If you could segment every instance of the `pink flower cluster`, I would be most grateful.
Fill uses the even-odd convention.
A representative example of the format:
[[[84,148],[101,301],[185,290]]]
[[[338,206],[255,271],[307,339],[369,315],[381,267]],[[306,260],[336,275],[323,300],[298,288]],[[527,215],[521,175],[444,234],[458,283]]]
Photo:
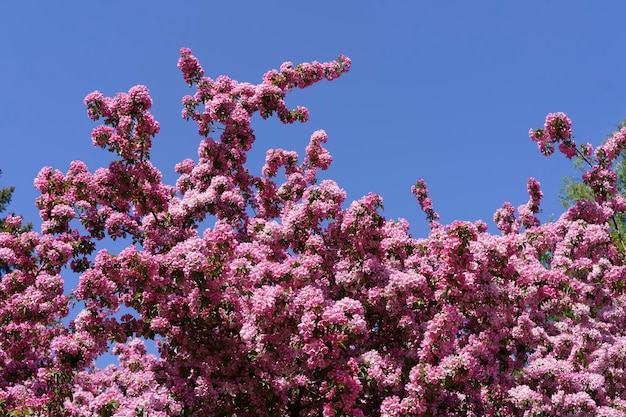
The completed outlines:
[[[529,134],[532,141],[537,142],[539,148],[544,155],[549,156],[554,152],[554,144],[558,143],[559,150],[569,158],[576,156],[577,152],[576,144],[573,139],[571,127],[571,120],[563,113],[550,113],[546,118],[543,129],[530,129]]]
[[[183,118],[196,120],[201,135],[208,136],[216,123],[224,124],[224,131],[221,136],[221,141],[224,145],[242,141],[241,148],[247,151],[255,139],[250,126],[250,116],[257,112],[265,119],[275,112],[282,123],[304,122],[308,121],[308,109],[299,106],[295,109],[289,111],[284,102],[285,93],[295,88],[304,88],[324,79],[332,81],[351,69],[351,60],[341,54],[336,61],[325,63],[316,62],[300,64],[294,67],[292,63],[284,63],[279,71],[273,70],[263,75],[263,82],[257,86],[247,83],[239,83],[223,75],[214,80],[203,76],[204,70],[188,48],[182,48],[178,66],[182,70],[185,81],[191,86],[196,84],[198,90],[194,96],[187,95],[183,99]]]
[[[552,113],[547,116],[543,129],[531,129],[529,133],[532,140],[536,142],[544,155],[549,156],[554,150],[553,143],[559,143],[559,149],[570,159],[577,155],[591,167],[583,176],[583,181],[593,190],[595,200],[600,203],[608,201],[610,206],[623,212],[624,199],[616,194],[617,190],[617,176],[612,167],[616,157],[626,148],[626,127],[616,132],[593,152],[593,147],[589,144],[582,144],[580,150],[576,150],[576,143],[572,140],[571,121],[564,113]]]
[[[98,120],[102,117],[106,118],[106,123],[94,129],[92,133],[92,141],[94,145],[104,148],[116,153],[127,161],[135,161],[149,158],[149,150],[151,146],[151,140],[159,131],[159,125],[148,111],[153,104],[147,88],[140,85],[131,88],[128,93],[119,93],[113,98],[104,97],[102,93],[96,91],[85,97],[84,101],[88,108],[88,115],[93,120]]]
[[[336,78],[351,67],[346,56],[327,64],[282,64],[280,71],[267,72],[260,85],[241,83],[222,76],[210,81],[189,49],[182,49],[179,64],[185,82],[198,90],[183,100],[185,116],[197,122],[201,137],[197,160],[186,159],[175,166],[180,179],[170,187],[149,160],[149,149],[159,127],[148,112],[152,102],[144,86],[110,98],[94,92],[86,98],[89,117],[104,123],[93,130],[93,143],[117,154],[119,159],[93,172],[76,160],[65,173],[45,167],[34,182],[42,195],[36,200],[43,221],[41,233],[22,232],[20,217],[7,218],[8,231],[0,233],[0,266],[11,270],[0,278],[0,415],[101,416],[541,416],[626,416],[626,270],[623,253],[615,246],[608,223],[614,214],[626,210],[626,201],[614,195],[611,163],[624,146],[624,131],[596,150],[597,166],[585,175],[597,198],[579,202],[554,222],[541,225],[537,218],[542,192],[535,178],[528,181],[529,202],[516,209],[508,202],[493,217],[502,234],[488,234],[485,222],[440,224],[423,179],[411,188],[432,226],[428,238],[412,238],[407,221],[384,218],[381,197],[372,193],[345,205],[346,192],[333,180],[317,181],[317,171],[327,169],[333,159],[323,146],[329,139],[324,131],[313,132],[302,160],[296,151],[268,149],[263,170],[255,175],[245,165],[255,138],[249,119],[257,112],[264,118],[275,112],[284,123],[307,119],[304,109],[287,110],[283,100],[289,90]],[[533,136],[545,154],[557,141],[571,155],[571,124],[564,114],[549,115],[543,130]],[[94,361],[112,345],[120,363],[99,370]],[[76,288],[64,288],[67,265],[80,277]],[[118,239],[127,246],[119,251],[107,250],[104,238]],[[148,354],[142,340],[156,340],[159,355]],[[217,123],[224,127],[218,140],[209,136]],[[591,158],[591,147],[585,147],[584,157]]]
[[[429,195],[426,183],[423,179],[419,179],[416,183],[411,189],[412,193],[414,194],[417,199],[421,209],[426,213],[428,221],[432,224],[439,219],[439,214],[435,212],[432,206],[432,199],[427,195]]]

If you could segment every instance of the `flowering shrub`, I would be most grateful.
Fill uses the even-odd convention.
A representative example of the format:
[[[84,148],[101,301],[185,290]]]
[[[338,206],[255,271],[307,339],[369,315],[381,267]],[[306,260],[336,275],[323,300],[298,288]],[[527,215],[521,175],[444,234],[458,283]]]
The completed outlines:
[[[186,159],[175,167],[180,176],[175,185],[164,185],[159,170],[150,163],[149,151],[160,126],[148,112],[153,102],[142,85],[110,98],[96,91],[85,98],[89,117],[104,122],[93,130],[92,143],[119,155],[117,161],[92,173],[80,160],[72,163],[67,173],[44,167],[34,182],[42,195],[36,200],[43,221],[41,233],[21,231],[21,218],[9,216],[0,238],[0,266],[9,270],[0,281],[0,411],[3,415],[138,416],[626,416],[626,272],[623,256],[610,234],[609,222],[626,204],[616,192],[612,162],[626,144],[624,128],[594,152],[589,144],[577,150],[568,117],[561,113],[548,115],[545,127],[529,134],[547,156],[557,148],[570,158],[579,152],[593,165],[583,178],[593,189],[596,201],[582,200],[553,223],[541,225],[537,218],[542,194],[538,181],[528,180],[529,202],[516,209],[506,202],[493,218],[502,234],[488,234],[485,222],[440,224],[423,179],[412,190],[432,227],[426,239],[411,238],[406,220],[388,220],[381,213],[382,197],[370,194],[345,206],[346,193],[332,180],[317,181],[317,171],[327,169],[332,159],[325,149],[326,132],[314,132],[302,158],[295,152],[271,148],[259,177],[244,166],[255,139],[249,120],[257,111],[264,119],[275,114],[284,124],[308,119],[306,108],[287,109],[283,99],[290,90],[337,78],[350,69],[351,61],[343,55],[331,63],[286,64],[266,74],[258,86],[225,78],[209,79],[190,50],[182,48],[179,63],[185,82],[197,90],[183,99],[183,117],[196,122],[201,139],[197,161]],[[93,362],[113,344],[120,364],[97,370]],[[117,254],[96,247],[103,238],[128,239],[129,245]],[[61,271],[67,266],[80,275],[78,286],[65,296]],[[158,355],[148,354],[141,340],[157,340]],[[67,327],[63,322],[74,304],[80,310]],[[213,227],[199,230],[206,218],[216,219]]]

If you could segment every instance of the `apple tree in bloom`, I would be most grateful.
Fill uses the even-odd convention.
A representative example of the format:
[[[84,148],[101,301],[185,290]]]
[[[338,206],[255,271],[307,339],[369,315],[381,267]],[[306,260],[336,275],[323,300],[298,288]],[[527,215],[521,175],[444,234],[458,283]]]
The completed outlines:
[[[562,113],[549,114],[543,128],[529,132],[546,156],[558,149],[568,157],[584,155],[592,167],[582,176],[595,198],[578,202],[553,223],[539,223],[541,185],[532,177],[527,183],[529,202],[516,208],[507,202],[493,215],[499,231],[490,234],[484,221],[441,224],[424,180],[418,180],[412,190],[431,227],[427,238],[412,238],[407,221],[384,218],[381,197],[372,193],[348,204],[345,191],[333,180],[318,180],[318,171],[327,169],[333,159],[324,146],[328,139],[324,131],[313,132],[303,153],[269,148],[260,174],[246,168],[247,156],[255,141],[251,116],[278,117],[283,123],[306,122],[307,108],[288,109],[283,99],[292,90],[339,77],[350,69],[351,61],[345,55],[329,63],[286,64],[265,74],[258,86],[224,77],[209,79],[189,49],[183,48],[178,64],[186,83],[196,92],[183,98],[183,118],[195,122],[200,136],[197,159],[186,159],[175,166],[180,178],[172,186],[163,183],[160,171],[150,163],[150,149],[160,127],[149,111],[152,101],[144,85],[109,98],[96,91],[85,98],[89,117],[98,123],[91,136],[94,145],[118,155],[107,167],[93,171],[77,160],[65,172],[43,167],[36,179],[42,232],[21,231],[21,218],[10,215],[0,236],[0,266],[8,268],[0,283],[0,414],[18,416],[415,416],[626,416],[626,272],[623,253],[611,235],[611,220],[626,210],[626,201],[617,193],[613,161],[626,144],[626,128],[597,148],[574,143],[569,119]],[[112,347],[119,363],[99,370],[93,362]],[[72,271],[80,276],[77,288],[65,288],[62,275]],[[128,245],[117,254],[102,247],[111,239],[120,239]],[[148,354],[144,340],[156,340],[159,354]]]

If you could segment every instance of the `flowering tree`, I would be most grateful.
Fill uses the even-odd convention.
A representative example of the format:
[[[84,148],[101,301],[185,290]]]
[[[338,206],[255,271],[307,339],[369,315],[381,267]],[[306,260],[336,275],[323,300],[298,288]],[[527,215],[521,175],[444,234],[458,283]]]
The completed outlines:
[[[572,176],[568,176],[563,178],[560,196],[561,202],[566,209],[575,204],[578,200],[583,199],[594,200],[594,194],[590,187],[584,182]],[[624,153],[621,152],[615,157],[612,168],[617,177],[615,185],[619,194],[624,195],[626,191],[626,161]],[[626,234],[626,214],[618,212],[613,217],[611,224],[612,234],[616,240],[621,241]],[[576,155],[574,162],[575,167],[582,172],[593,164],[583,153]],[[617,130],[620,130],[626,126],[626,118],[621,123],[617,125]],[[606,139],[608,140],[613,135],[609,135]]]
[[[536,216],[542,195],[538,181],[528,180],[529,202],[516,209],[507,202],[493,217],[502,234],[488,234],[485,222],[440,224],[423,180],[412,189],[431,226],[427,239],[411,238],[406,220],[388,220],[381,214],[382,198],[372,193],[345,206],[345,192],[332,180],[317,181],[317,173],[331,164],[324,131],[313,132],[302,159],[296,152],[270,148],[260,176],[250,172],[244,164],[255,139],[249,120],[257,111],[263,119],[275,114],[284,123],[308,120],[306,108],[287,109],[283,99],[290,90],[337,78],[350,69],[351,61],[343,55],[331,63],[287,64],[265,74],[260,85],[240,83],[223,76],[211,80],[188,49],[182,48],[179,63],[184,79],[197,93],[183,98],[183,117],[196,122],[201,139],[197,162],[187,158],[175,167],[180,176],[175,185],[164,185],[159,171],[149,161],[149,150],[160,127],[149,112],[152,103],[146,87],[138,86],[109,99],[96,91],[85,98],[90,118],[104,122],[92,131],[93,144],[118,154],[118,160],[91,173],[83,163],[75,160],[66,174],[44,167],[34,181],[41,194],[37,201],[43,222],[41,233],[19,233],[21,218],[8,216],[6,232],[0,233],[0,261],[12,268],[0,282],[0,411],[6,415],[136,416],[626,416],[626,325],[624,256],[611,239],[609,222],[626,204],[616,192],[612,161],[626,143],[625,128],[595,150],[586,144],[579,151],[572,139],[570,120],[563,114],[549,114],[544,127],[530,132],[545,155],[557,147],[569,157],[580,151],[594,163],[584,177],[596,200],[582,200],[553,223],[541,225]],[[112,343],[120,365],[97,370],[93,363]],[[128,239],[129,245],[117,254],[97,247],[104,237]],[[65,296],[61,271],[67,266],[80,275],[79,285]],[[142,340],[157,340],[158,356],[148,354]],[[74,304],[80,311],[67,327],[62,322]],[[216,220],[212,228],[198,230],[207,218]]]

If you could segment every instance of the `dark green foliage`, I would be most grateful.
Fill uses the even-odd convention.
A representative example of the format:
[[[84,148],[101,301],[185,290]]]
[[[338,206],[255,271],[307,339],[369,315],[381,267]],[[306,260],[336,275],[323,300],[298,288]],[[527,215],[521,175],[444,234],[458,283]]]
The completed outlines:
[[[14,187],[2,187],[4,188],[0,188],[0,213],[4,212],[6,209],[11,200],[12,194],[14,190]],[[4,217],[0,219],[0,224],[4,225],[4,221],[5,219]],[[0,169],[0,176],[2,172]]]
[[[7,209],[11,201],[12,195],[14,191],[15,187],[12,186],[8,187],[0,187],[0,214],[3,214]],[[12,232],[11,228],[7,227],[5,223],[6,216],[2,216],[0,219],[0,232]],[[32,230],[32,225],[33,224],[29,223],[21,227],[22,228],[16,232],[18,233]],[[10,268],[0,265],[0,275],[10,272]],[[3,173],[0,169],[0,175]]]
[[[8,187],[0,187],[0,214],[4,213],[11,201],[12,197],[15,187],[12,186]],[[0,232],[5,231],[9,231],[5,224],[6,216],[2,216],[0,219]],[[29,223],[23,226],[21,231],[28,231],[32,229],[32,225],[33,224]],[[0,177],[2,173],[2,170],[0,170]]]

